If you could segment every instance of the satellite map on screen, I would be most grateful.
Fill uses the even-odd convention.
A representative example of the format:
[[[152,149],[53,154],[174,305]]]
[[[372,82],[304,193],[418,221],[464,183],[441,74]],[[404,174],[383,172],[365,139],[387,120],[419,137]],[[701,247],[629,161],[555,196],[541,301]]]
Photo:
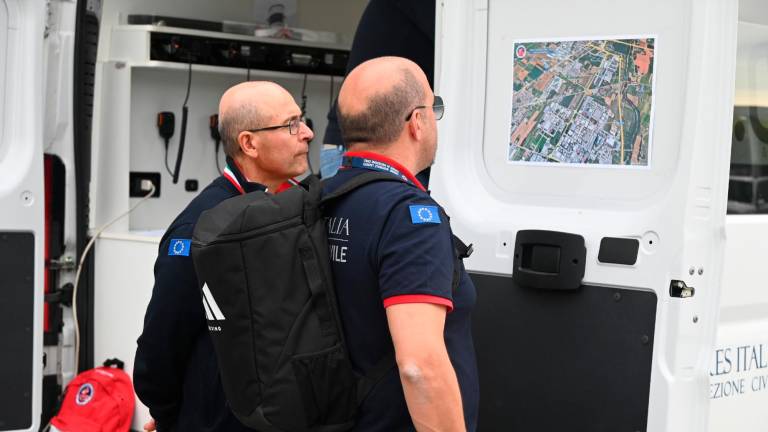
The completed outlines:
[[[514,44],[512,112],[508,158],[509,162],[542,163],[590,164],[621,166],[648,166],[650,145],[653,100],[654,38],[637,39],[587,40],[520,42]]]

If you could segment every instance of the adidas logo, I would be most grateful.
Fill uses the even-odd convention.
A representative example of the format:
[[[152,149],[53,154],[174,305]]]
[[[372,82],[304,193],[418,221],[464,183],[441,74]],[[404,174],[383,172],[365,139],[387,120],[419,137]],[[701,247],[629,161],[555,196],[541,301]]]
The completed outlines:
[[[208,321],[221,321],[225,320],[225,317],[221,310],[214,299],[210,290],[205,282],[202,288],[203,294],[203,305],[206,313],[206,317]]]

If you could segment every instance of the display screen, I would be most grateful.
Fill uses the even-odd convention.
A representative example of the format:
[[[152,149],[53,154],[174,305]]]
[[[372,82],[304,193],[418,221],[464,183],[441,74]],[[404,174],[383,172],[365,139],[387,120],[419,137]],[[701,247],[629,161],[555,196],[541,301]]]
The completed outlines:
[[[586,166],[625,167],[650,167],[654,97],[655,37],[634,38],[519,41],[513,42],[513,81],[511,123],[507,160],[511,163],[542,164],[566,164]]]

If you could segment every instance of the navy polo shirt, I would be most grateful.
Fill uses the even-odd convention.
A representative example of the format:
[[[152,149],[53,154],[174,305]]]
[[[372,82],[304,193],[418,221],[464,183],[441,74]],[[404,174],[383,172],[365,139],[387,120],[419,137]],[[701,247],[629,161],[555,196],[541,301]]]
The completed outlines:
[[[138,340],[133,373],[135,391],[157,423],[157,431],[226,431],[230,432],[251,430],[240,423],[229,408],[221,383],[216,355],[206,324],[204,308],[190,251],[190,244],[195,225],[201,213],[225,200],[243,193],[266,189],[263,185],[248,182],[242,175],[233,160],[228,157],[227,166],[221,176],[212,181],[178,216],[169,227],[161,240],[154,269],[155,281],[151,299],[146,311],[143,331]]]
[[[345,336],[353,366],[361,373],[366,374],[386,355],[394,350],[384,308],[401,303],[432,303],[445,306],[448,312],[445,324],[445,341],[448,353],[458,378],[467,430],[476,430],[479,395],[477,368],[472,338],[470,317],[476,298],[474,285],[462,265],[460,282],[456,290],[452,290],[454,253],[451,231],[447,215],[423,188],[415,177],[395,161],[370,152],[347,152],[343,169],[325,183],[325,192],[331,192],[353,177],[369,170],[389,171],[407,181],[379,181],[364,186],[330,203],[326,210],[329,245],[333,274]],[[406,404],[397,368],[393,368],[374,388],[362,403],[356,421],[355,431],[405,431],[414,429]]]

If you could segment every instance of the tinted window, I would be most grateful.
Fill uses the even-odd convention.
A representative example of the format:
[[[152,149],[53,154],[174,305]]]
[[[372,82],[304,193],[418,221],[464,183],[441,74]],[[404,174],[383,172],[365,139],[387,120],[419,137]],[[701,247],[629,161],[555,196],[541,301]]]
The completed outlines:
[[[768,213],[768,12],[765,8],[755,7],[755,11],[760,13],[742,14],[738,30],[738,40],[735,103],[733,121],[730,179],[729,185],[728,214],[743,214]]]

